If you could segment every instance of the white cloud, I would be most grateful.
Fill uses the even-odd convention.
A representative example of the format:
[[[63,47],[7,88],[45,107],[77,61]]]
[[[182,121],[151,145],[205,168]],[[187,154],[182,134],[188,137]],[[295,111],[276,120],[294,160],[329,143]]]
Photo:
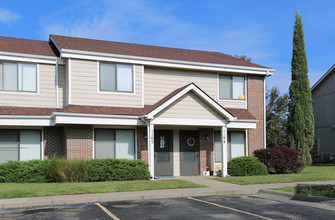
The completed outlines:
[[[18,21],[20,19],[20,15],[18,13],[11,11],[1,8],[0,9],[0,22],[7,24],[8,24]]]

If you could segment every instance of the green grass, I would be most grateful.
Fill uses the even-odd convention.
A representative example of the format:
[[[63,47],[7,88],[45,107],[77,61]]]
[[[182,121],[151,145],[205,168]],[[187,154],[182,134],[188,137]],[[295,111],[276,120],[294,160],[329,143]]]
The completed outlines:
[[[235,184],[243,185],[254,184],[261,184],[278,183],[299,182],[320,181],[335,180],[335,165],[328,165],[326,166],[310,166],[306,168],[299,174],[288,174],[257,176],[232,177],[223,178],[221,177],[211,179],[215,180]]]
[[[127,181],[100,182],[76,183],[0,183],[0,199],[12,198],[29,197],[51,196],[58,195],[65,195],[82,194],[97,193],[120,192],[134,191],[153,190],[165,189],[188,188],[196,188],[205,187],[207,186],[192,183],[190,182],[174,179],[176,180],[171,180],[149,181],[145,180]]]
[[[286,187],[273,189],[271,190],[276,190],[286,192],[301,194],[324,197],[331,198],[335,199],[335,185],[299,185],[295,187]]]

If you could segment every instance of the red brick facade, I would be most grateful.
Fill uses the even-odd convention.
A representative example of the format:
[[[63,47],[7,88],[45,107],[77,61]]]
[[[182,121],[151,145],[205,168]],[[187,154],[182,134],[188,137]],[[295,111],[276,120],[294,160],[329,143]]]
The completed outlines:
[[[213,134],[214,134],[213,129],[199,129],[199,133],[200,151],[200,173],[201,175],[203,171],[214,170],[214,157],[213,152],[214,148],[212,147],[214,146],[213,139],[214,141]],[[208,139],[206,139],[206,136],[208,136]]]
[[[146,162],[147,164],[148,162],[148,151],[147,142],[147,138],[145,138],[145,136],[147,137],[147,128],[145,127],[138,127],[137,130],[137,158]]]
[[[89,125],[66,125],[64,128],[64,134],[67,158],[78,158],[91,159],[93,155],[93,126]]]
[[[264,76],[253,75],[249,75],[247,80],[248,100],[248,109],[251,114],[258,120],[256,129],[248,129],[248,143],[249,155],[253,154],[254,150],[264,148],[264,80]]]
[[[44,136],[43,144],[44,146],[44,157],[45,159],[50,158],[54,156],[58,156],[65,157],[66,155],[66,149],[64,144],[63,133],[63,127],[45,127],[43,128]]]

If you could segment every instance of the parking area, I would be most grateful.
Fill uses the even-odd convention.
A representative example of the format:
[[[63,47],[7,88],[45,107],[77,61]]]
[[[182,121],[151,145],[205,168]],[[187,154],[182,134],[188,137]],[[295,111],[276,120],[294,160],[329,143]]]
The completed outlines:
[[[92,203],[62,206],[56,206],[44,207],[36,209],[10,209],[0,211],[0,218],[3,219],[115,219],[113,220],[122,219],[129,220],[142,219],[181,219],[185,220],[190,219],[266,219],[327,219],[335,219],[335,211],[327,210],[265,199],[256,198],[252,196],[236,195],[227,195],[223,196],[189,197],[184,198],[168,199],[143,200],[112,202]]]

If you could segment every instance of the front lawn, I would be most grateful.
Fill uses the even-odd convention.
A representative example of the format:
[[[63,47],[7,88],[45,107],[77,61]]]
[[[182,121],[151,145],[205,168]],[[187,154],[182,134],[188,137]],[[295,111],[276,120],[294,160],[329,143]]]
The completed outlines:
[[[295,187],[286,187],[273,189],[271,190],[276,190],[286,192],[294,193],[299,194],[303,194],[307,195],[324,197],[331,198],[335,199],[335,185],[299,185]]]
[[[255,176],[232,177],[221,178],[223,177],[212,178],[212,180],[220,181],[229,183],[242,185],[257,184],[283,183],[294,182],[301,182],[318,181],[322,181],[335,180],[335,165],[329,165],[327,166],[310,166],[306,168],[299,174],[279,174],[275,175]]]
[[[181,180],[172,179],[170,180],[148,181],[147,180],[125,181],[99,182],[66,183],[0,183],[0,199],[14,198],[25,197],[36,197],[45,196],[64,195],[82,194],[97,193],[122,192],[133,191],[156,190],[165,189],[188,188],[195,188],[206,187],[206,186],[193,183]]]

